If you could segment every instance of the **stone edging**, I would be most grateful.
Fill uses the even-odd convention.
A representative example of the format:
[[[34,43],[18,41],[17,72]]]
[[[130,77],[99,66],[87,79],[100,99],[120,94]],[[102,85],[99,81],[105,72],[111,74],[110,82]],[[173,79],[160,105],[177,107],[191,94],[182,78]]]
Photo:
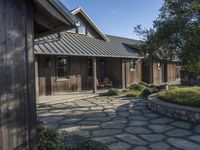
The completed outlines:
[[[162,100],[157,97],[157,94],[153,94],[148,97],[148,107],[152,110],[164,115],[175,118],[183,120],[191,121],[193,122],[200,123],[200,108],[197,108],[188,106],[184,106],[171,103],[167,102]]]

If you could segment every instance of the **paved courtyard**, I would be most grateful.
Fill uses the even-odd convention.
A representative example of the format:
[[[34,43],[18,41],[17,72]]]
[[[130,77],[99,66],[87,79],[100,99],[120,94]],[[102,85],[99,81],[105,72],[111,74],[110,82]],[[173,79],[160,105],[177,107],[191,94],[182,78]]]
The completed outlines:
[[[64,130],[72,134],[76,134],[99,141],[108,145],[111,150],[159,150],[177,150],[181,149],[188,150],[200,150],[200,125],[174,119],[159,115],[151,111],[147,107],[147,100],[143,98],[130,98],[122,97],[124,98],[116,97],[98,97],[85,100],[80,100],[53,105],[49,105],[38,109],[38,115],[39,119],[45,122],[48,127],[56,128],[60,130]]]

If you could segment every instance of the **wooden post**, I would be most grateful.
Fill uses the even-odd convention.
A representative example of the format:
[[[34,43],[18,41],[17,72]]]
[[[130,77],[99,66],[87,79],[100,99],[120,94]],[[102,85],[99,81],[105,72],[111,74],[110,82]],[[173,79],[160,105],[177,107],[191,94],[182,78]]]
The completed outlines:
[[[97,77],[96,64],[96,58],[94,58],[96,57],[92,58],[93,68],[93,93],[96,93],[97,91]]]
[[[36,94],[36,101],[39,102],[39,77],[38,68],[39,70],[38,65],[38,56],[35,56],[35,80]]]
[[[126,68],[126,64],[124,60],[123,59],[121,64],[122,64],[121,68],[122,66],[122,89],[125,89],[126,88],[126,84],[125,77],[126,79],[125,75],[126,76],[125,70],[126,72],[125,66]]]
[[[153,84],[154,80],[153,82],[153,73],[154,71],[153,62],[150,62],[149,69],[149,83],[152,84]]]
[[[0,0],[0,67],[0,150],[33,150],[37,149],[36,130],[36,112],[35,89],[35,78],[34,65],[33,42],[33,5],[32,0]]]

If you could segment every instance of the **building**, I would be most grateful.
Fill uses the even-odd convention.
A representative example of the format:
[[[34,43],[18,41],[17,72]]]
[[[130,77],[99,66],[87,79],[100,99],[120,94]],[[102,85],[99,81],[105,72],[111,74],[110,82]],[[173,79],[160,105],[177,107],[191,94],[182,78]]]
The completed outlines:
[[[161,66],[160,64],[148,65],[144,65],[143,59],[139,54],[137,47],[141,42],[141,41],[119,37],[104,34],[83,10],[82,8],[77,8],[71,12],[77,18],[78,22],[77,27],[71,29],[61,33],[55,34],[37,39],[35,42],[36,74],[37,88],[38,95],[51,95],[69,92],[91,90],[95,91],[102,88],[98,84],[105,80],[112,81],[112,88],[126,88],[133,84],[143,81],[150,83],[158,83],[175,81],[179,77],[176,73],[177,63],[172,63]]]
[[[75,26],[76,20],[74,16],[57,0],[0,0],[0,72],[0,150],[37,150],[36,129],[36,106],[35,87],[34,64],[33,42],[35,37],[42,37],[42,36],[69,29]]]

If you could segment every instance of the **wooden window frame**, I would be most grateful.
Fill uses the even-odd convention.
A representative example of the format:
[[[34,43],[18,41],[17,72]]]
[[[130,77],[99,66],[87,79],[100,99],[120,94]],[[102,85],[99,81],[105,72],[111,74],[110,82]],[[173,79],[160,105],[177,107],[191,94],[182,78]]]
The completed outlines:
[[[69,57],[67,56],[57,56],[56,59],[56,72],[57,80],[68,80],[69,78]],[[65,68],[63,67],[59,67],[58,64],[58,59],[61,58],[65,58],[67,62],[67,72],[65,76],[66,77],[59,77],[58,74],[58,69],[61,68]]]

